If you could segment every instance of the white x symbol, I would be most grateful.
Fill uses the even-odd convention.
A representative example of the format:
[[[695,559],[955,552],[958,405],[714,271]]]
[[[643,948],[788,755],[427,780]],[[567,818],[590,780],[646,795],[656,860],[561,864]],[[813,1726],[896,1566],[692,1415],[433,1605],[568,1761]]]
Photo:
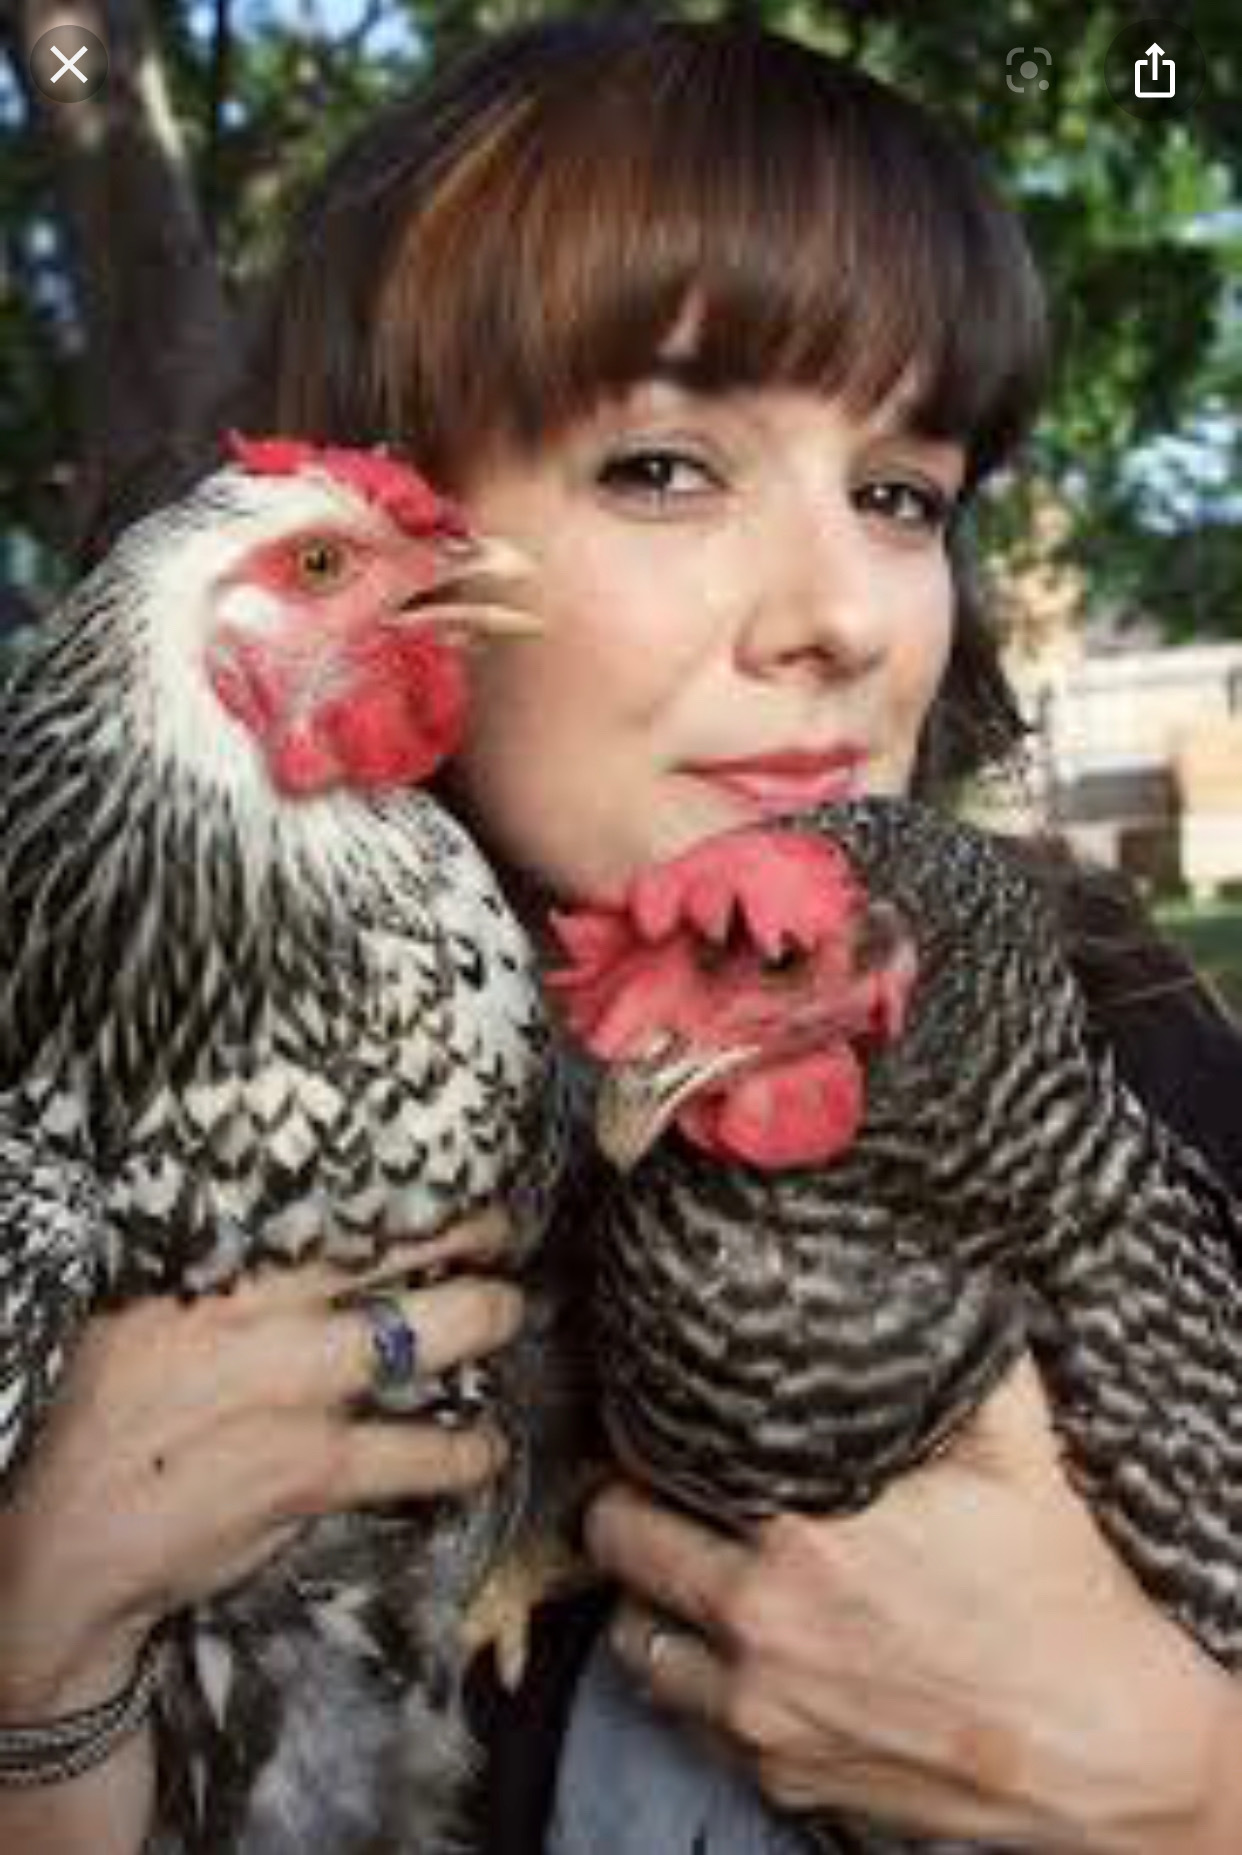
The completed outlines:
[[[49,48],[60,61],[61,68],[49,80],[53,83],[58,82],[60,77],[70,71],[85,85],[89,82],[88,77],[75,68],[79,59],[85,55],[89,48],[83,45],[71,60],[66,58],[54,45]]]

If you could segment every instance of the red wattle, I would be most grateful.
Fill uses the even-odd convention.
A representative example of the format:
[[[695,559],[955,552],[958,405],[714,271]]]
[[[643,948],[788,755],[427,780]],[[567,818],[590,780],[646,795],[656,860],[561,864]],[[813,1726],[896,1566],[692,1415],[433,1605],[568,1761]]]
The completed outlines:
[[[335,753],[312,726],[292,730],[272,746],[268,761],[268,771],[273,785],[286,797],[294,798],[314,796],[340,783],[341,769]]]
[[[825,1163],[852,1144],[864,1112],[864,1088],[859,1065],[848,1045],[839,1044],[770,1069],[758,1071],[690,1103],[678,1117],[678,1125],[688,1138],[717,1157],[771,1170]]]
[[[316,728],[321,739],[330,746],[338,767],[338,783],[365,790],[393,789],[420,783],[437,769],[457,742],[459,730],[447,728],[441,716],[432,723],[417,713],[403,690],[381,687],[363,691],[316,718]]]
[[[331,682],[340,692],[312,701],[306,692],[325,676],[322,661],[269,641],[229,639],[207,668],[223,706],[249,730],[266,761],[273,784],[287,796],[306,797],[340,785],[368,791],[403,788],[426,780],[460,744],[467,714],[468,689],[461,654],[430,634],[373,631],[343,647]]]

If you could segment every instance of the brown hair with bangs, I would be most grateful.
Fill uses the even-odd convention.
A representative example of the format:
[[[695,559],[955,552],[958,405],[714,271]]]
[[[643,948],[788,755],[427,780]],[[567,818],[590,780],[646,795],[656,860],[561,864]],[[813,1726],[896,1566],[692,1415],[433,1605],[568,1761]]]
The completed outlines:
[[[296,233],[275,290],[246,411],[272,429],[354,440],[398,439],[448,488],[495,443],[535,448],[606,396],[645,377],[691,302],[696,307],[692,383],[706,393],[769,383],[818,389],[865,413],[903,385],[911,429],[964,443],[970,488],[1008,455],[1027,426],[1043,376],[1044,324],[1041,291],[1019,227],[987,191],[966,155],[915,105],[852,67],[756,28],[610,17],[549,23],[502,35],[372,125],[331,171]],[[952,535],[959,605],[949,672],[927,728],[918,785],[933,791],[1013,749],[1022,729],[975,592],[962,534]]]

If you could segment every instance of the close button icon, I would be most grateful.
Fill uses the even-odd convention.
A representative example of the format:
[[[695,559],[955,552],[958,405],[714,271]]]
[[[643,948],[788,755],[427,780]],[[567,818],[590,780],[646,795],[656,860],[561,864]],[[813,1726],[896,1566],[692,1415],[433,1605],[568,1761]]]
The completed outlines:
[[[96,34],[70,23],[53,27],[38,39],[30,55],[31,77],[41,96],[53,104],[72,104],[88,101],[98,93],[106,80],[109,62],[106,47]]]

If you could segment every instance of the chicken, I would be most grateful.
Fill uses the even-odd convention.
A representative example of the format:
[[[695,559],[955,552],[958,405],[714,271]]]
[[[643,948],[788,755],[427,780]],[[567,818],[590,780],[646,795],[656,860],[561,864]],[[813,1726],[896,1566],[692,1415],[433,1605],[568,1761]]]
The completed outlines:
[[[739,1528],[780,1510],[854,1512],[949,1441],[1025,1346],[1036,1356],[1072,1477],[1143,1586],[1228,1668],[1242,1669],[1242,1209],[1210,1167],[1143,1110],[1093,1036],[1046,888],[1011,848],[917,804],[874,798],[723,835],[638,874],[624,891],[553,920],[566,964],[549,979],[569,1026],[601,1066],[596,1129],[619,1170],[599,1212],[594,1324],[606,1419],[622,1460],[663,1495],[723,1526]],[[956,1849],[855,1824],[820,1824],[814,1846],[832,1850]]]
[[[481,855],[439,803],[418,787],[456,748],[467,720],[467,648],[515,647],[537,624],[518,599],[525,563],[509,544],[479,536],[405,464],[378,453],[235,438],[232,458],[177,504],[138,523],[50,619],[0,702],[0,1493],[15,1482],[85,1318],[149,1293],[224,1291],[247,1272],[324,1255],[359,1273],[498,1197],[513,1205],[515,1268],[532,1256],[551,1215],[568,1145],[558,1063],[528,944]],[[470,1606],[528,1523],[556,1401],[537,1332],[497,1361],[423,1386],[421,1413],[455,1424],[492,1410],[512,1438],[511,1467],[478,1496],[321,1520],[264,1571],[175,1622],[165,1646],[157,1707],[161,1804],[155,1850],[200,1855],[430,1855],[457,1806],[471,1751],[459,1697]]]

